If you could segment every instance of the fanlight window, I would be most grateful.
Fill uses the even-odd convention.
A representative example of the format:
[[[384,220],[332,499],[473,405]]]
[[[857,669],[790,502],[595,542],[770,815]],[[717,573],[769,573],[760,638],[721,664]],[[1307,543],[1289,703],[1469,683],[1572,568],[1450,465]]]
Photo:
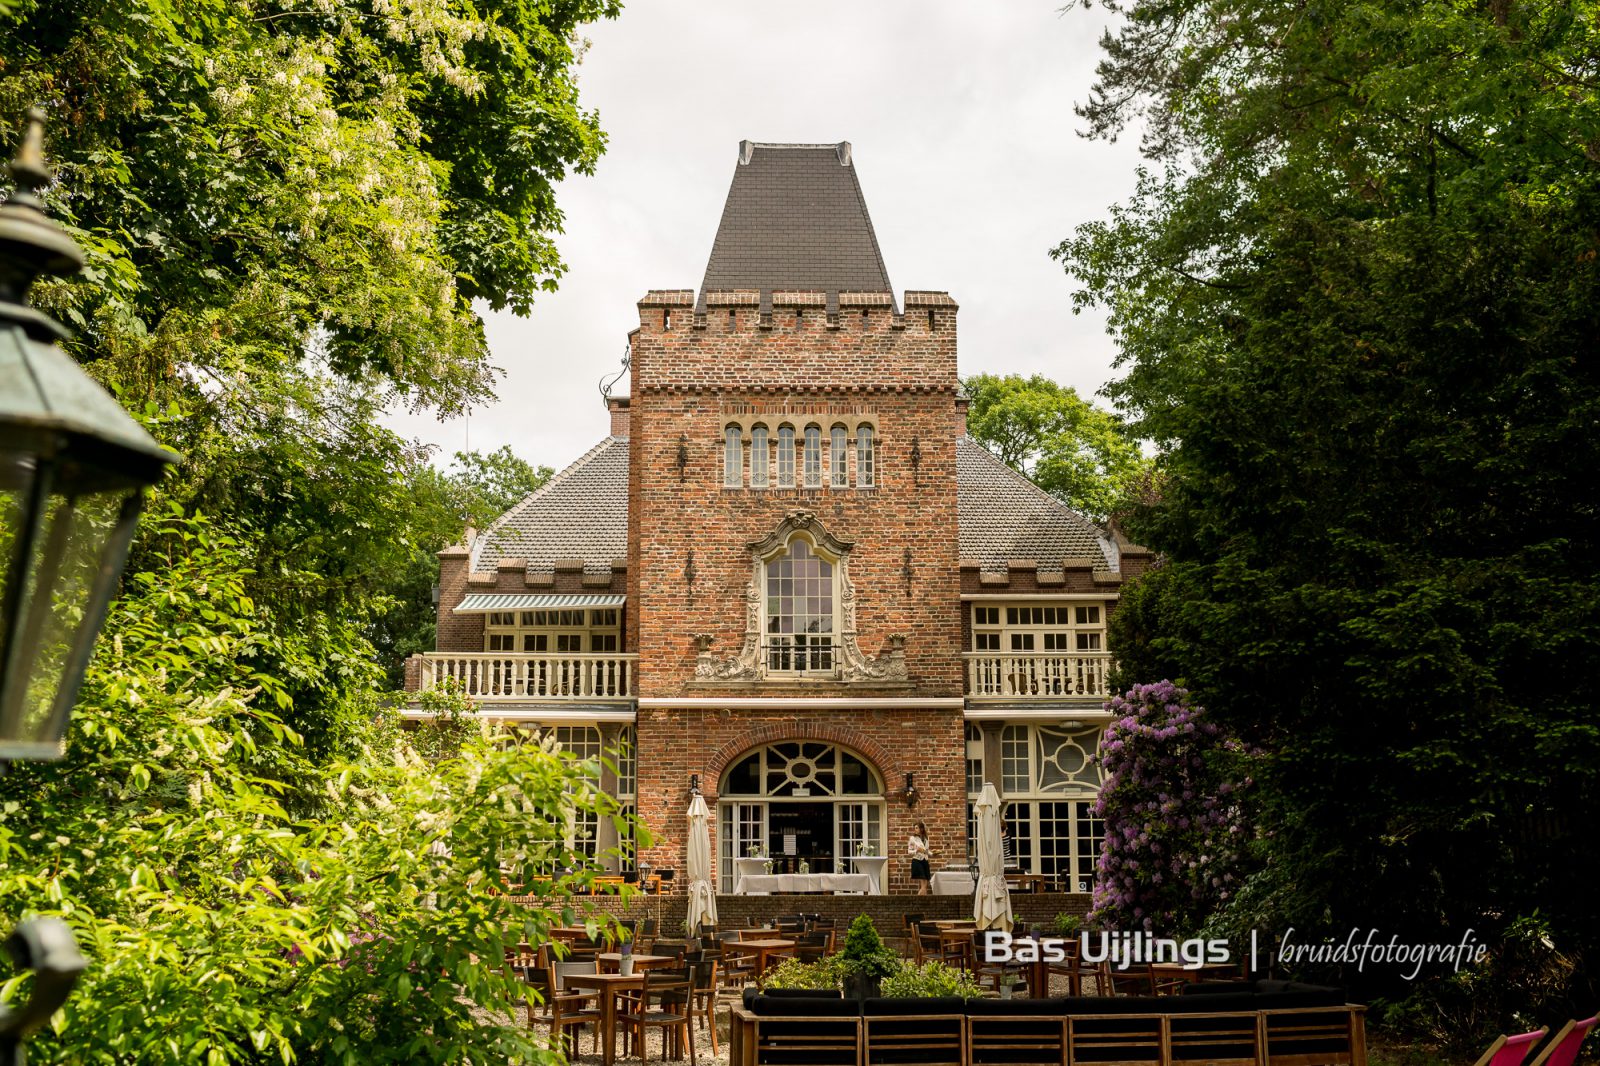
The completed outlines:
[[[1007,796],[1034,793],[1097,793],[1102,784],[1101,769],[1093,760],[1100,737],[1099,727],[1069,731],[1045,726],[1008,725],[1002,732],[1001,743],[1003,759],[1002,772],[1003,787]]]
[[[726,772],[721,790],[723,796],[801,797],[878,796],[883,792],[880,778],[863,760],[843,748],[820,742],[793,741],[768,745],[747,755]]]
[[[766,562],[766,663],[769,671],[790,672],[832,672],[834,668],[835,599],[834,594],[835,565],[814,553],[812,545],[804,537],[797,536],[790,543],[788,552]]]

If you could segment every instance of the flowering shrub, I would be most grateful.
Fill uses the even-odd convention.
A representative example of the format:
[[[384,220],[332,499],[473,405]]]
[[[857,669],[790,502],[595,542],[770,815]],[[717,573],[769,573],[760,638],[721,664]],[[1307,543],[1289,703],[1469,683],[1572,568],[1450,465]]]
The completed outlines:
[[[1106,704],[1115,717],[1107,728],[1098,758],[1104,772],[1104,783],[1095,810],[1104,821],[1105,835],[1097,866],[1090,920],[1102,926],[1172,934],[1196,928],[1236,890],[1246,833],[1237,785],[1228,779],[1228,763],[1244,751],[1171,681],[1136,686]]]

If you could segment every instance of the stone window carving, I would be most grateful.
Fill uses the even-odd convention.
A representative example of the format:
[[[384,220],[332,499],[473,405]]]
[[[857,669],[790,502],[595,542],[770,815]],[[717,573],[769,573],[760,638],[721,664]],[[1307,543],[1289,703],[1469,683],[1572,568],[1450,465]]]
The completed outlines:
[[[866,655],[858,646],[855,624],[855,594],[847,569],[853,542],[830,535],[811,511],[792,511],[767,538],[746,545],[751,555],[751,578],[745,593],[745,630],[741,649],[732,657],[720,658],[712,649],[714,637],[699,635],[695,679],[703,682],[813,679],[859,683],[899,683],[907,681],[903,636],[890,635],[886,650],[878,656]]]

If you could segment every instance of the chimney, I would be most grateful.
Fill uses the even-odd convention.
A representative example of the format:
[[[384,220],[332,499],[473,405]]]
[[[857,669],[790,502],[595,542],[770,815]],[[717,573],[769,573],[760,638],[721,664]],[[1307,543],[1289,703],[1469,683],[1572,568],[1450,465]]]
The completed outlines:
[[[967,414],[970,401],[965,396],[956,398],[954,408],[954,427],[957,438],[968,435],[967,420]]]
[[[628,438],[630,434],[630,401],[628,396],[612,396],[607,398],[607,404],[611,420],[610,432],[613,437]]]

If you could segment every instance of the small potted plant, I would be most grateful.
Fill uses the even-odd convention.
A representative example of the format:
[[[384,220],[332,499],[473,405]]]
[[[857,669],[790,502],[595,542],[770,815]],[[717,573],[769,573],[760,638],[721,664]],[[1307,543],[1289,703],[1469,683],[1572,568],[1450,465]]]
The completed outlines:
[[[1001,974],[998,978],[997,984],[999,993],[1001,999],[1008,1000],[1012,998],[1014,989],[1021,979],[1019,974],[1008,971]]]
[[[634,971],[633,945],[631,939],[624,939],[619,946],[619,973],[623,976],[632,976]]]
[[[885,947],[870,917],[864,913],[854,919],[847,933],[842,951],[840,965],[845,995],[851,998],[864,999],[879,995],[882,979],[900,971],[900,960]]]

